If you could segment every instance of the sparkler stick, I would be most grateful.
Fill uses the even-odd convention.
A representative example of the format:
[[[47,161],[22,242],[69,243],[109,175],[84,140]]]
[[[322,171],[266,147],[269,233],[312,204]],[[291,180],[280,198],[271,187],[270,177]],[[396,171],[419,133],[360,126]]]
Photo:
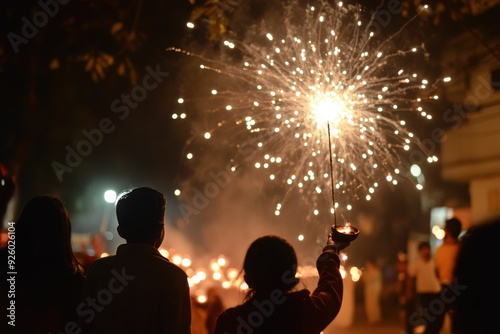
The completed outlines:
[[[331,190],[332,200],[333,206],[334,224],[334,228],[336,228],[336,219],[335,198],[334,184],[333,173],[333,164],[332,155],[331,142],[330,127],[330,123],[331,122],[327,121],[328,136],[329,150],[329,158],[330,170]]]
[[[334,183],[333,172],[333,165],[332,148],[330,130],[330,123],[331,122],[327,121],[328,136],[329,152],[330,176],[331,186],[331,191],[333,207],[334,223],[332,227],[332,238],[334,241],[345,242],[350,242],[355,240],[359,234],[359,231],[356,227],[348,225],[341,228],[337,228],[336,216],[335,199]]]

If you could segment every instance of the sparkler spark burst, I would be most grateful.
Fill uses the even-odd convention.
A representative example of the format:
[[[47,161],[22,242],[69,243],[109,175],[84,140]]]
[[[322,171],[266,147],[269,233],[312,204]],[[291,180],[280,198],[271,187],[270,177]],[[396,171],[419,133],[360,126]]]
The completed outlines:
[[[282,33],[265,33],[259,42],[249,43],[234,41],[223,42],[230,52],[238,51],[244,59],[236,65],[204,58],[179,49],[169,49],[200,58],[200,69],[215,71],[223,76],[218,85],[223,87],[229,79],[235,79],[245,84],[227,89],[216,87],[210,88],[217,107],[206,114],[214,126],[196,134],[196,139],[213,141],[213,145],[220,145],[217,140],[235,144],[237,153],[236,161],[252,165],[261,171],[270,182],[285,186],[281,200],[277,204],[275,214],[279,215],[289,196],[296,191],[311,204],[311,215],[330,214],[337,208],[350,210],[357,200],[370,200],[381,182],[388,182],[395,185],[409,167],[402,162],[413,149],[424,153],[403,117],[407,113],[418,113],[426,120],[433,118],[424,109],[422,103],[428,100],[426,92],[433,87],[425,79],[400,67],[407,57],[426,52],[419,46],[400,51],[395,42],[399,32],[384,39],[373,32],[375,13],[366,19],[366,12],[360,6],[344,5],[340,2],[332,5],[319,1],[321,6],[302,8],[296,4],[287,5]],[[333,158],[333,175],[330,174],[327,126],[328,122],[331,129],[331,147]],[[335,192],[341,196],[336,196],[334,206],[330,194],[330,180],[333,176]],[[189,156],[191,164],[197,158]],[[189,103],[185,97],[181,103]]]

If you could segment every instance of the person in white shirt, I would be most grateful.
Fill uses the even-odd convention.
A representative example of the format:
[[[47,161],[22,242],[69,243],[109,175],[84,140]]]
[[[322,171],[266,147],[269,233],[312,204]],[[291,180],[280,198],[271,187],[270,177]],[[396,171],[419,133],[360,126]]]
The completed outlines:
[[[425,329],[424,334],[438,334],[440,330],[438,319],[438,315],[445,312],[443,304],[440,300],[441,286],[436,273],[436,268],[434,260],[432,256],[430,244],[428,241],[423,241],[418,246],[419,257],[408,265],[408,276],[407,301],[412,299],[415,292],[418,305],[417,312],[410,314],[408,320],[414,328],[425,324]]]

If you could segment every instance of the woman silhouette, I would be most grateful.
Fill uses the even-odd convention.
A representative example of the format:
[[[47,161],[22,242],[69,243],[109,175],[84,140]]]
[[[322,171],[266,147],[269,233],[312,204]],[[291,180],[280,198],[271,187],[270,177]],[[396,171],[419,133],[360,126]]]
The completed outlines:
[[[300,281],[296,278],[297,262],[297,256],[292,246],[284,239],[277,236],[269,235],[257,239],[250,246],[245,256],[243,268],[245,280],[249,287],[249,291],[243,304],[226,310],[218,316],[215,334],[234,333],[286,333],[309,334],[320,333],[335,317],[339,312],[342,300],[343,284],[339,268],[340,263],[338,252],[349,245],[348,243],[336,244],[330,238],[322,253],[317,260],[316,264],[319,274],[319,280],[316,288],[312,293],[306,289],[298,291],[291,291]]]
[[[30,200],[23,209],[15,225],[15,269],[17,273],[15,277],[15,308],[15,327],[9,326],[1,333],[6,333],[8,329],[15,329],[17,333],[54,333],[65,332],[67,328],[75,328],[77,321],[76,307],[80,302],[84,278],[80,266],[73,253],[71,245],[71,224],[67,210],[59,199],[51,196],[39,196]],[[1,254],[7,258],[7,251],[4,247]],[[7,280],[2,280],[3,289],[12,288],[4,285]],[[6,325],[7,321],[1,322]]]

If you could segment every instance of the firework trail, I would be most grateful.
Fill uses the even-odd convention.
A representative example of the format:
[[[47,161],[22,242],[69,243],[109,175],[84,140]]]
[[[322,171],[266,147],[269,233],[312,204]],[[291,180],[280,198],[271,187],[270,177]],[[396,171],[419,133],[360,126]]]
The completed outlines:
[[[262,36],[251,42],[228,40],[224,42],[229,52],[237,53],[242,58],[237,64],[205,58],[187,51],[173,48],[167,50],[181,52],[199,59],[201,69],[217,72],[219,81],[211,88],[213,109],[205,111],[204,130],[198,130],[188,143],[188,161],[195,163],[196,153],[189,150],[195,142],[205,141],[208,146],[226,147],[235,154],[231,157],[241,165],[257,168],[264,179],[278,189],[283,189],[276,205],[275,214],[279,215],[289,197],[295,193],[308,202],[311,216],[334,213],[334,207],[330,193],[330,171],[327,123],[330,127],[334,188],[336,193],[335,206],[339,211],[352,209],[357,200],[371,200],[381,183],[396,185],[409,167],[403,161],[410,151],[418,148],[418,142],[404,118],[409,113],[419,114],[424,121],[433,118],[425,111],[422,103],[437,96],[428,96],[433,85],[415,73],[409,73],[402,65],[409,62],[408,58],[425,52],[421,46],[400,50],[397,44],[398,32],[384,38],[372,32],[375,14],[368,16],[362,7],[337,3],[332,5],[320,0],[315,6],[301,7],[294,3],[287,5],[283,24],[277,33],[263,31]],[[427,157],[429,162],[437,161],[437,157]],[[188,104],[188,100],[180,99],[179,103]],[[422,184],[416,184],[417,189],[422,189]],[[240,166],[234,164],[233,171]]]

